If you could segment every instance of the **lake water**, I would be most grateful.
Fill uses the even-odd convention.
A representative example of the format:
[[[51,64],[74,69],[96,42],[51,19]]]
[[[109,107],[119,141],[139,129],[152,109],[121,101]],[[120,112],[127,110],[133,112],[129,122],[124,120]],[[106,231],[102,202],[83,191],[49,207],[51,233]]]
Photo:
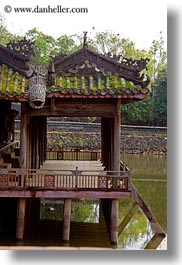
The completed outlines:
[[[131,171],[131,179],[138,191],[144,201],[150,209],[152,213],[159,223],[166,234],[167,232],[167,157],[165,156],[154,155],[144,154],[137,155],[122,154],[121,157],[128,165]],[[152,237],[153,233],[149,222],[141,211],[138,211],[134,216],[128,225],[122,233],[119,239],[120,247],[127,249],[142,249],[143,247],[149,240]],[[128,202],[127,200],[120,200],[120,219],[123,218],[125,213],[131,208],[132,202]],[[164,239],[158,249],[167,249],[167,239]]]

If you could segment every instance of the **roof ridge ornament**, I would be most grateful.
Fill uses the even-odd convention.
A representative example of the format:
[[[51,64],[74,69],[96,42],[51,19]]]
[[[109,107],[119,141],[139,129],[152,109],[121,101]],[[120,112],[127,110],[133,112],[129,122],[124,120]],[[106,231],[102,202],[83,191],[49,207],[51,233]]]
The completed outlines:
[[[33,44],[35,43],[30,40],[27,40],[24,36],[24,39],[18,41],[14,40],[10,41],[7,45],[7,49],[8,48],[19,55],[25,57],[29,59],[30,57],[34,55]]]
[[[149,58],[142,58],[138,60],[138,59],[127,58],[122,56],[121,54],[117,55],[113,54],[109,52],[109,53],[106,54],[106,56],[119,63],[122,65],[127,67],[131,67],[140,72],[141,71],[145,69],[147,70],[147,65],[150,60]]]
[[[83,34],[84,34],[83,41],[83,47],[86,48],[84,47],[88,48],[87,37],[87,31],[84,31]]]

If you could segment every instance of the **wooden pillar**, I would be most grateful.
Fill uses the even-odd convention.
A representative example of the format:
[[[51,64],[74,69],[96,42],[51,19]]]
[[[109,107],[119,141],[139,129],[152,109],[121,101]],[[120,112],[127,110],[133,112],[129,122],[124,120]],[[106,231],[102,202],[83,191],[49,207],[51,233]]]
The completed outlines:
[[[118,239],[118,227],[119,211],[119,200],[117,199],[112,199],[111,202],[111,211],[110,228],[110,238],[111,244],[116,245],[117,245]]]
[[[112,171],[116,170],[114,168],[115,149],[114,147],[115,141],[114,129],[115,123],[113,122],[115,122],[114,118],[110,118],[110,124],[109,122],[110,132],[110,155],[109,159],[110,163],[110,168],[108,168]]]
[[[27,154],[27,168],[31,168],[31,130],[30,123],[30,119],[28,116],[27,129],[27,150],[29,150]]]
[[[71,220],[70,222],[71,218],[71,199],[64,199],[64,209],[63,230],[63,241],[64,243],[68,243],[70,238],[70,226]]]
[[[42,165],[46,158],[46,138],[47,134],[46,136],[47,128],[47,122],[46,117],[41,117],[41,118],[40,122],[41,126],[39,134],[40,139],[39,143],[40,157],[40,165]]]
[[[22,240],[24,236],[25,222],[25,216],[26,212],[25,214],[26,206],[26,199],[24,198],[20,198],[18,199],[17,214],[17,218],[16,233],[16,237],[18,240]]]
[[[119,100],[117,100],[116,109],[116,115],[114,119],[114,137],[113,141],[114,157],[114,171],[120,171],[120,141],[121,133],[120,129],[121,121],[121,101]]]
[[[35,168],[39,168],[39,144],[40,140],[39,136],[40,128],[39,120],[36,116],[35,123],[35,127],[36,125],[35,130],[35,134],[36,132],[35,139]]]
[[[26,104],[24,103],[22,103],[21,110],[21,117],[20,134],[20,168],[26,168],[27,166],[27,123],[26,108]]]
[[[116,107],[116,114],[114,118],[113,130],[112,133],[111,138],[112,146],[113,154],[112,152],[113,162],[113,170],[119,173],[120,171],[120,134],[121,114],[121,109],[120,111],[121,105],[121,101],[119,100],[117,100]],[[117,245],[118,240],[118,236],[119,216],[119,200],[117,199],[112,199],[111,202],[111,208],[110,227],[110,236],[111,244]],[[117,185],[117,178],[115,184],[113,185]]]
[[[113,170],[113,155],[114,147],[113,149],[114,135],[113,129],[114,127],[113,122],[113,118],[107,118],[105,117],[103,118],[102,119],[101,135],[102,139],[102,160],[106,169],[109,170]]]
[[[101,121],[101,159],[104,166],[107,167],[107,139],[108,141],[107,136],[107,118],[102,118]]]
[[[104,166],[105,162],[103,161],[105,160],[104,157],[104,151],[105,153],[104,146],[104,120],[105,119],[101,118],[101,160]]]

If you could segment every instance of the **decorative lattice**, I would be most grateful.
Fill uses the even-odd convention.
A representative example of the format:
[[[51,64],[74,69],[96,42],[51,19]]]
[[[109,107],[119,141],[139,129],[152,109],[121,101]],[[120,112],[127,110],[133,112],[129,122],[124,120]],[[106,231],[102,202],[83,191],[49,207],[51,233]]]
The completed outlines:
[[[58,153],[57,151],[57,159],[59,160],[63,160],[63,151],[59,151]]]
[[[45,187],[55,187],[55,185],[54,176],[46,175],[45,178]]]
[[[107,178],[104,176],[100,177],[99,178],[99,188],[103,189],[101,188],[107,188]]]
[[[29,85],[30,100],[32,101],[41,100],[39,101],[43,102],[45,101],[46,91],[46,87],[40,84],[35,84],[30,87]]]
[[[8,186],[8,177],[6,176],[1,175],[0,178],[0,186]]]

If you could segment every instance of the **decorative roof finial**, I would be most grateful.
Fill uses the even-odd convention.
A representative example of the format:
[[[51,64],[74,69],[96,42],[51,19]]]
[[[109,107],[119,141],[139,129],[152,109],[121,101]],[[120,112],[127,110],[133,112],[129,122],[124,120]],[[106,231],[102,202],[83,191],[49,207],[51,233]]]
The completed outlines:
[[[20,55],[25,57],[29,59],[30,57],[34,55],[33,44],[35,43],[30,40],[27,40],[24,36],[24,39],[17,41],[13,40],[11,41],[7,44],[7,48],[8,48],[13,51]]]
[[[87,40],[87,32],[86,31],[82,32],[84,33],[83,43],[83,47],[88,47]]]

